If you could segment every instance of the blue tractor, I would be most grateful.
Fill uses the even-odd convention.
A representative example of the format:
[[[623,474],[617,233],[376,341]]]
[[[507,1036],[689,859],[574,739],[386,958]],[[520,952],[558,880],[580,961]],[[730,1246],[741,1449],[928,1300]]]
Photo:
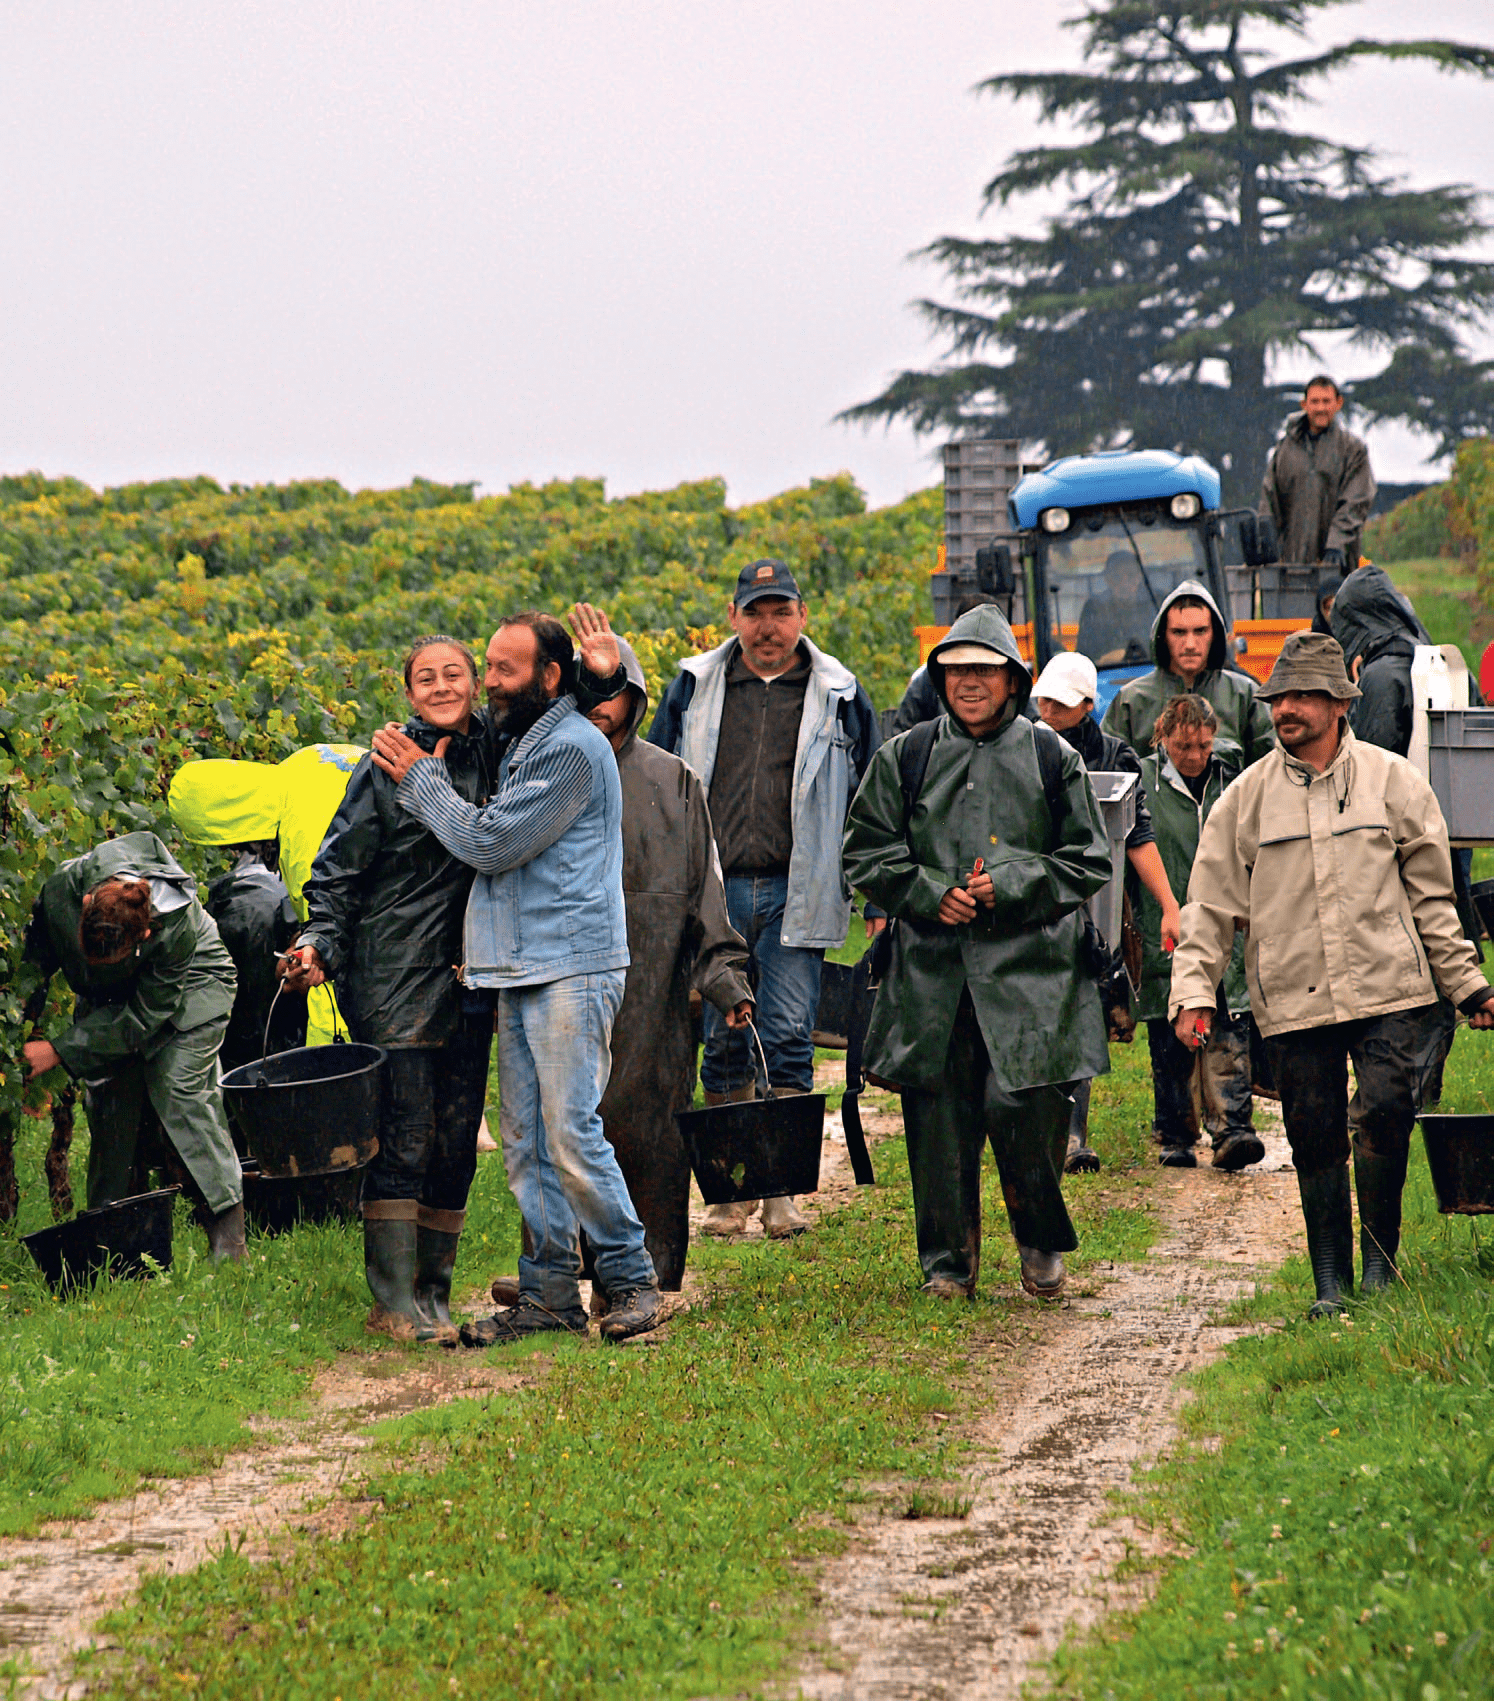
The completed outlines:
[[[1094,660],[1100,680],[1095,712],[1100,717],[1119,686],[1153,667],[1151,629],[1161,602],[1185,579],[1205,585],[1233,630],[1239,667],[1263,679],[1287,632],[1306,624],[1311,618],[1312,588],[1308,569],[1279,567],[1272,523],[1247,510],[1220,511],[1220,475],[1201,458],[1160,450],[1106,452],[1063,458],[1017,479],[1007,495],[1008,538],[986,543],[974,553],[976,586],[1000,598],[1010,611],[1022,646],[1038,670],[1058,651],[1078,649]]]

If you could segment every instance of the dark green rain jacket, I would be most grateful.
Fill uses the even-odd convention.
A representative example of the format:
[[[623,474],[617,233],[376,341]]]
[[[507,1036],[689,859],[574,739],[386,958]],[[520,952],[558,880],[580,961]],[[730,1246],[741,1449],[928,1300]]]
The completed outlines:
[[[954,644],[975,641],[994,647],[1014,663],[1020,685],[997,732],[976,740],[947,712],[941,715],[921,793],[906,828],[898,758],[907,733],[895,737],[877,751],[851,807],[843,847],[848,882],[897,919],[890,966],[878,992],[866,1046],[866,1064],[880,1079],[937,1092],[943,1085],[949,1041],[962,993],[968,987],[991,1062],[994,1085],[1008,1091],[1092,1077],[1108,1069],[1105,1029],[1096,987],[1080,966],[1083,903],[1103,886],[1111,873],[1110,851],[1089,778],[1077,753],[1056,737],[1063,785],[1062,820],[1054,824],[1044,794],[1034,739],[1047,734],[1020,715],[1032,685],[1007,621],[995,607],[982,606],[961,617],[930,656],[930,674],[947,711],[939,653]],[[996,890],[996,905],[965,925],[950,928],[936,919],[940,902],[949,887],[965,884],[977,857],[983,858]]]
[[[1174,895],[1184,902],[1204,820],[1243,766],[1240,748],[1227,739],[1216,738],[1202,798],[1197,801],[1163,750],[1157,749],[1141,761],[1142,780],[1160,854]],[[1143,939],[1143,970],[1135,1011],[1138,1021],[1166,1018],[1173,958],[1161,951],[1161,908],[1128,865],[1126,880],[1136,922]],[[1229,1010],[1236,1015],[1251,1007],[1244,971],[1244,936],[1238,934],[1223,983]]]
[[[150,1059],[178,1034],[229,1016],[235,999],[235,968],[215,925],[199,903],[194,882],[152,832],[134,832],[106,842],[68,862],[47,880],[35,907],[25,952],[49,976],[61,970],[77,997],[73,1026],[52,1041],[67,1071],[74,1077],[96,1076],[135,1054]],[[119,875],[146,879],[154,885],[150,936],[132,957],[111,966],[89,965],[79,940],[83,896]],[[169,896],[171,905],[163,914],[156,911],[156,895]]]
[[[316,947],[336,988],[339,1005],[356,1041],[388,1047],[439,1046],[453,1038],[459,1024],[461,987],[456,974],[463,961],[463,921],[475,871],[449,853],[432,832],[397,803],[395,781],[364,756],[355,769],[304,887],[309,919],[297,943]],[[484,718],[475,714],[468,735],[454,734],[443,761],[454,789],[464,801],[480,805],[491,795],[494,754]],[[444,735],[413,716],[403,730],[429,752]]]
[[[1227,666],[1229,631],[1212,596],[1200,581],[1184,580],[1161,602],[1150,632],[1155,670],[1121,687],[1112,700],[1102,722],[1103,730],[1121,738],[1142,758],[1150,752],[1153,728],[1168,700],[1190,692],[1208,699],[1219,717],[1219,736],[1235,743],[1244,752],[1247,764],[1260,759],[1275,746],[1275,735],[1268,705],[1256,696],[1256,684],[1250,677]],[[1201,599],[1212,615],[1214,635],[1205,669],[1190,688],[1170,669],[1164,632],[1167,610],[1184,596]]]

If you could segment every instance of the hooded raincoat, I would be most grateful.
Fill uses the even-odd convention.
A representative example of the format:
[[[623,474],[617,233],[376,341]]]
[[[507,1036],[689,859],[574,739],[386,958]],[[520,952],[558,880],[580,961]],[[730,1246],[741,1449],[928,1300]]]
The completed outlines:
[[[906,813],[899,763],[907,732],[880,749],[852,806],[844,842],[847,877],[896,919],[890,962],[877,993],[864,1053],[869,1071],[902,1087],[920,1265],[933,1290],[974,1292],[981,1256],[980,1168],[985,1144],[993,1146],[1013,1235],[1020,1247],[1056,1254],[1077,1245],[1060,1188],[1075,1083],[1108,1068],[1105,1028],[1096,986],[1081,969],[1082,906],[1110,877],[1110,853],[1095,796],[1079,755],[1055,734],[1021,715],[1032,685],[1007,621],[995,608],[980,607],[959,618],[929,659],[930,675],[947,707],[940,653],[953,644],[976,642],[1006,659],[1017,685],[994,732],[976,738],[949,712],[940,717],[918,798]],[[958,926],[938,920],[939,903],[952,887],[965,885],[978,857],[991,877],[996,903]],[[1058,775],[1057,808],[1049,809],[1038,740],[1048,741]]]
[[[1142,783],[1149,801],[1156,841],[1173,893],[1185,895],[1205,820],[1242,765],[1238,746],[1218,738],[1206,773],[1202,797],[1196,798],[1165,752],[1159,748],[1141,761]],[[1173,959],[1161,949],[1161,908],[1130,869],[1126,877],[1143,946],[1143,968],[1136,1010],[1138,1020],[1166,1019]],[[1223,985],[1229,1013],[1242,1014],[1249,1010],[1249,993],[1244,976],[1244,935],[1237,935]]]
[[[26,953],[49,976],[60,970],[77,996],[73,1025],[52,1042],[68,1073],[84,1081],[92,1139],[87,1183],[90,1208],[140,1191],[136,1151],[149,1109],[215,1215],[242,1200],[240,1165],[225,1121],[217,1070],[218,1054],[235,995],[235,968],[213,922],[197,900],[195,883],[152,832],[134,832],[106,842],[64,864],[44,885],[28,929]],[[93,964],[83,955],[79,935],[85,896],[110,879],[141,878],[151,885],[151,931],[133,956],[116,965]]]
[[[971,640],[994,648],[1014,662],[1019,685],[1005,723],[994,733],[976,740],[947,712],[941,718],[918,801],[905,828],[899,770],[900,734],[879,751],[853,804],[845,837],[845,870],[851,883],[898,920],[890,966],[877,997],[866,1045],[867,1068],[884,1079],[934,1092],[939,1088],[957,1007],[968,988],[996,1082],[1007,1092],[1094,1076],[1108,1068],[1105,1032],[1096,988],[1080,968],[1081,906],[1110,878],[1110,854],[1097,803],[1080,756],[1060,740],[1063,818],[1055,823],[1047,808],[1035,747],[1038,730],[1019,713],[1032,687],[1007,621],[995,607],[980,607],[961,617],[929,659],[944,703],[940,649]],[[978,856],[993,879],[998,901],[966,927],[948,928],[936,916],[946,890],[965,883]]]
[[[220,1055],[224,1073],[268,1054],[305,1045],[308,995],[286,991],[277,975],[277,953],[283,951],[298,932],[300,925],[283,880],[256,856],[245,853],[232,871],[211,882],[206,906],[235,965],[239,987]]]
[[[685,762],[636,736],[648,706],[645,677],[630,647],[620,642],[633,708],[629,734],[616,758],[622,790],[623,887],[630,955],[624,994],[611,1034],[611,1075],[600,1106],[601,1118],[641,1222],[661,1289],[679,1291],[688,1250],[690,1168],[673,1114],[689,1107],[694,1094],[696,1053],[688,1000],[692,986],[723,1014],[751,996],[745,943],[731,926],[704,786]]]
[[[1228,628],[1212,596],[1201,582],[1186,579],[1162,600],[1150,631],[1155,670],[1121,687],[1112,700],[1102,722],[1103,730],[1121,738],[1140,756],[1148,754],[1156,721],[1168,701],[1186,693],[1198,694],[1210,702],[1219,717],[1219,734],[1240,747],[1248,764],[1258,760],[1275,746],[1275,736],[1268,705],[1256,697],[1255,681],[1228,666]],[[1189,686],[1172,669],[1165,633],[1167,611],[1184,596],[1201,600],[1212,616],[1214,634],[1204,671]]]
[[[1349,723],[1357,738],[1405,757],[1411,742],[1414,704],[1410,676],[1416,645],[1432,642],[1407,599],[1398,591],[1386,573],[1378,567],[1364,566],[1351,573],[1338,588],[1331,615],[1331,633],[1342,647],[1346,666],[1352,670],[1354,659],[1362,658],[1362,669],[1357,682],[1362,695],[1350,706]]]
[[[1272,453],[1263,482],[1259,511],[1274,518],[1283,562],[1317,564],[1327,549],[1339,549],[1350,567],[1357,565],[1361,535],[1377,491],[1365,444],[1335,418],[1324,432],[1313,436],[1305,412],[1293,413]]]

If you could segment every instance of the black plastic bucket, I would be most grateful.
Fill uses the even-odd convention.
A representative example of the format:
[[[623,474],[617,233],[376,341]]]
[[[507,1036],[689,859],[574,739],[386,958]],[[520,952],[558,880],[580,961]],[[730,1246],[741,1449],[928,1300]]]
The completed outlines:
[[[1471,883],[1469,890],[1473,903],[1486,934],[1494,942],[1494,879]]]
[[[377,1153],[380,1112],[380,1071],[386,1053],[377,1046],[343,1043],[277,1053],[229,1072],[223,1079],[223,1101],[265,1177],[290,1177],[328,1174],[365,1165]]]
[[[1494,1214],[1494,1115],[1462,1115],[1428,1114],[1420,1118],[1434,1188],[1441,1214]]]
[[[826,1099],[822,1093],[744,1102],[676,1113],[676,1120],[704,1202],[712,1205],[817,1191]]]
[[[245,1212],[249,1223],[261,1233],[274,1235],[288,1232],[299,1223],[320,1223],[352,1220],[358,1217],[363,1171],[361,1166],[323,1174],[268,1178],[253,1161],[245,1164],[243,1180]]]
[[[79,1213],[68,1221],[23,1237],[23,1241],[53,1291],[65,1292],[88,1281],[97,1271],[107,1268],[116,1279],[140,1279],[152,1274],[146,1254],[164,1269],[172,1263],[172,1210],[178,1189],[173,1187],[153,1191]]]

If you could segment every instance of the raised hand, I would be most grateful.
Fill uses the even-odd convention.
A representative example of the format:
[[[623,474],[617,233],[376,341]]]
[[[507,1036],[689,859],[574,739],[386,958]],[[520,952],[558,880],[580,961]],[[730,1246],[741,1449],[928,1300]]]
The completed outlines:
[[[621,655],[607,615],[587,602],[577,602],[569,614],[569,623],[576,642],[579,659],[590,673],[601,679],[610,679],[621,664]]]

